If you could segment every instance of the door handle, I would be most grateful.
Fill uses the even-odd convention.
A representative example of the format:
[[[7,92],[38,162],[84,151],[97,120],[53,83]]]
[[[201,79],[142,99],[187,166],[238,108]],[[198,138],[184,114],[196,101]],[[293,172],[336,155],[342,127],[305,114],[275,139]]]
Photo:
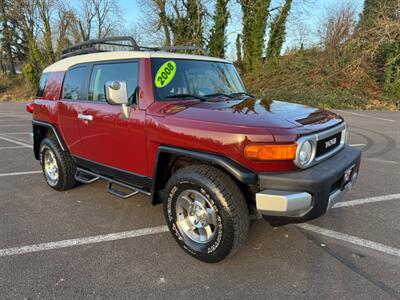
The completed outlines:
[[[93,116],[92,115],[78,114],[78,119],[89,121],[92,121],[93,120]]]

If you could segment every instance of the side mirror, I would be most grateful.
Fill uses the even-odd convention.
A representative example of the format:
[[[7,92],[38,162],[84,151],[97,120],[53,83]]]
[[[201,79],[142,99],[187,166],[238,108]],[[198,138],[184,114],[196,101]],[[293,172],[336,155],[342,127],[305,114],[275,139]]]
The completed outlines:
[[[105,87],[106,97],[107,102],[113,105],[121,105],[121,118],[128,119],[129,117],[130,109],[128,105],[129,103],[127,88],[127,86],[126,82],[122,81],[109,81],[105,83]]]
[[[126,82],[122,81],[109,81],[105,83],[106,100],[111,104],[118,105],[128,104],[128,97],[127,86]]]

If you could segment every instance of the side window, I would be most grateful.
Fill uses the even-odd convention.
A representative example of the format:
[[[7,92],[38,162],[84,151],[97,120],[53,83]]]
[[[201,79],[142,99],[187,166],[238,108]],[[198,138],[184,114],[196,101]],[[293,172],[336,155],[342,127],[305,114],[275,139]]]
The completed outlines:
[[[82,98],[82,87],[84,83],[86,75],[87,70],[87,66],[81,66],[72,69],[68,71],[67,72],[65,76],[62,95],[62,99],[80,100],[84,100]]]
[[[125,81],[127,84],[127,86],[129,101],[131,103],[135,102],[135,90],[137,86],[138,80],[138,66],[136,62],[126,62],[122,63],[116,63],[98,64],[94,65],[90,80],[89,92],[88,96],[89,100],[94,101],[106,101],[105,95],[105,91],[104,86],[107,81],[112,81],[116,80],[121,81]]]
[[[40,80],[38,88],[36,95],[38,97],[43,97],[44,95],[45,88],[49,77],[50,73],[43,73],[40,79]]]

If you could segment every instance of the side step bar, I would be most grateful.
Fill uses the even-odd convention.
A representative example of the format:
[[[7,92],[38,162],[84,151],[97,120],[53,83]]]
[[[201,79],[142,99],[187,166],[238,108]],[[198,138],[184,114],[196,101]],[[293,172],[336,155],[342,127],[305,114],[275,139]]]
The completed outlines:
[[[97,173],[83,169],[78,167],[76,172],[75,179],[83,183],[91,183],[99,179],[107,180],[108,184],[107,187],[107,191],[113,195],[123,199],[125,199],[140,193],[144,194],[151,197],[151,193],[149,191],[135,187],[130,185]],[[114,184],[130,191],[130,192],[121,191],[113,188],[113,184]],[[80,179],[82,179],[89,178],[86,182]]]
[[[92,183],[100,179],[100,177],[96,175],[96,176],[89,174],[83,171],[78,168],[75,174],[75,180],[81,183],[88,184]]]
[[[107,187],[107,192],[108,192],[113,195],[123,199],[125,199],[135,195],[139,193],[139,192],[136,188],[134,189],[128,188],[124,186],[124,188],[129,190],[132,192],[123,192],[125,191],[115,189],[112,187],[114,183],[110,181],[109,180]]]

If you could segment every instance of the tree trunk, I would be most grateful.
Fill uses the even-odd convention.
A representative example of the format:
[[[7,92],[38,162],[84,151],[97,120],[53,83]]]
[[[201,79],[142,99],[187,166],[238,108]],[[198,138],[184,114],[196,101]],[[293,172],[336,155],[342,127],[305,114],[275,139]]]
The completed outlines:
[[[12,75],[16,75],[15,62],[13,56],[11,44],[12,36],[8,24],[8,17],[5,10],[5,2],[4,0],[0,0],[0,15],[2,23],[3,31],[3,48],[6,54],[6,59],[8,67],[9,73]]]
[[[270,59],[273,57],[277,57],[280,55],[284,41],[286,33],[286,23],[290,10],[292,4],[292,0],[286,0],[284,5],[281,11],[274,19],[272,23],[269,38],[266,54],[266,60]]]
[[[266,27],[269,14],[269,7],[272,0],[240,0],[240,2],[243,14],[243,30],[242,34],[243,50],[243,67],[245,72],[251,71],[257,68],[262,62],[262,58],[264,47]]]
[[[229,0],[217,0],[216,2],[214,16],[213,15],[214,24],[211,30],[211,34],[208,45],[210,52],[211,56],[223,58],[225,56],[226,40],[226,28],[228,23],[229,15],[228,8],[227,8]]]

